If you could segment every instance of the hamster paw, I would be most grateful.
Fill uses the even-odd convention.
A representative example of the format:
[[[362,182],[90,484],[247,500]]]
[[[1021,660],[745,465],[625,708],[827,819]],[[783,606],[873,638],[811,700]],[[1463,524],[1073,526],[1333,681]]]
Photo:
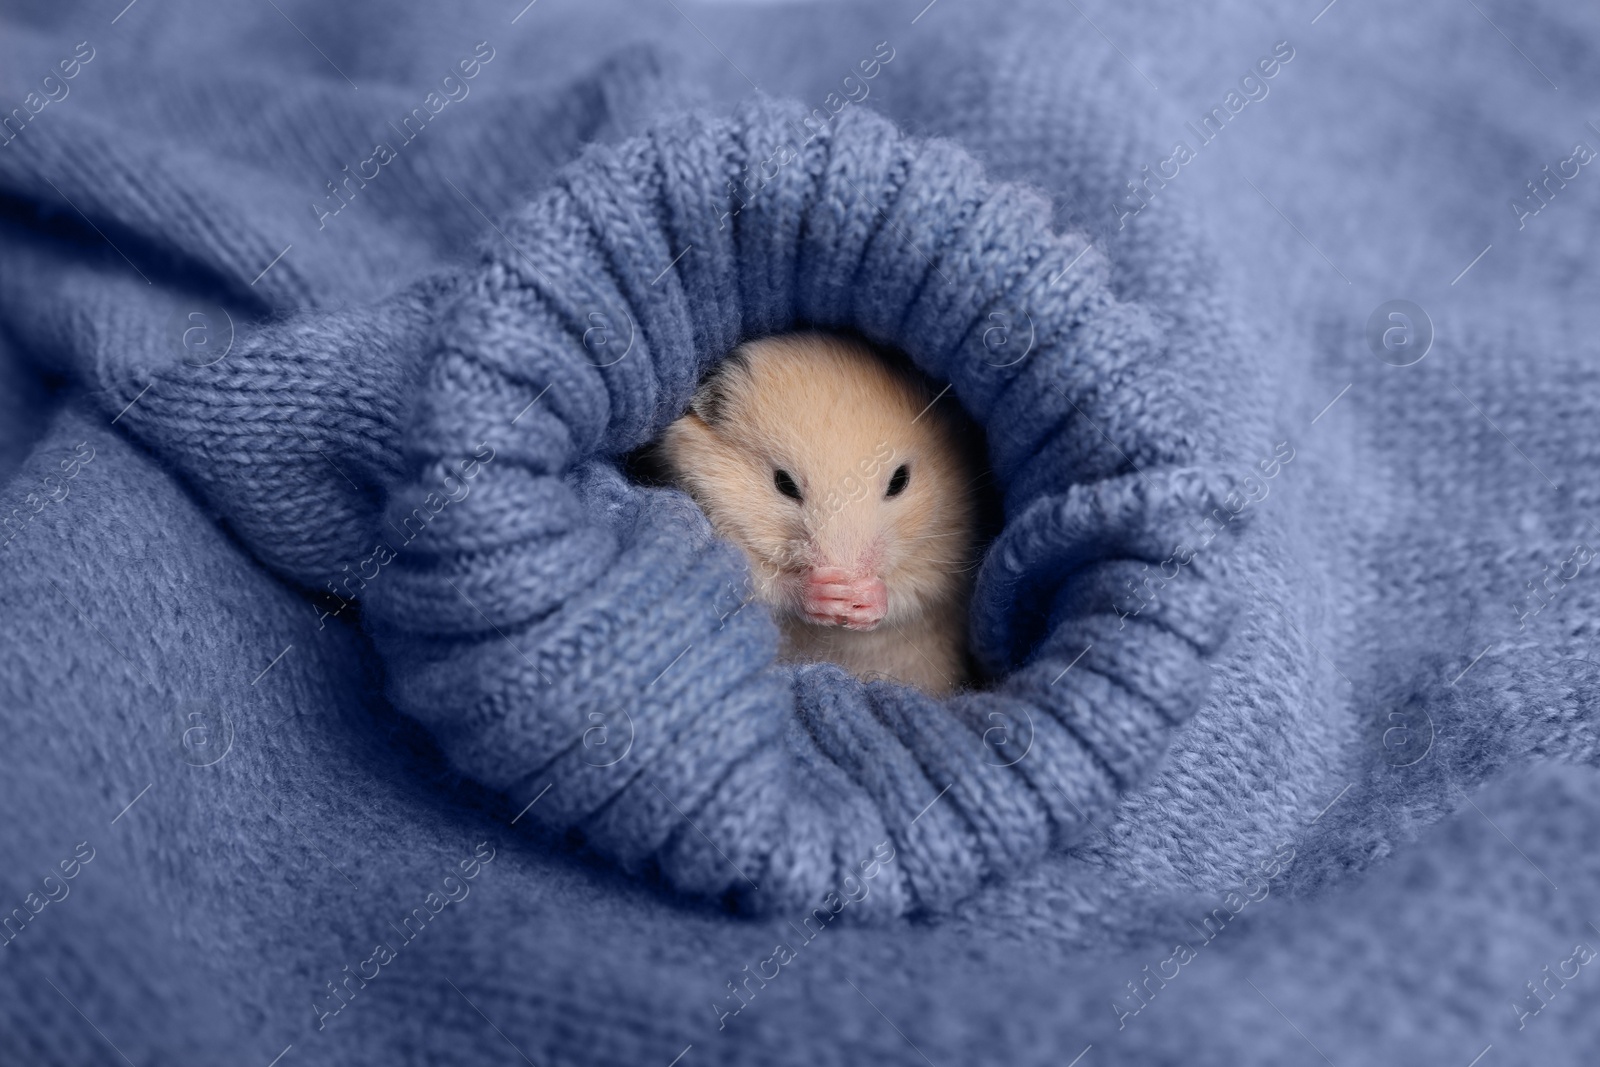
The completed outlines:
[[[886,583],[880,578],[854,576],[841,568],[815,568],[809,573],[803,590],[802,611],[807,621],[820,625],[835,625],[858,631],[870,631],[880,624],[886,616],[888,596]]]

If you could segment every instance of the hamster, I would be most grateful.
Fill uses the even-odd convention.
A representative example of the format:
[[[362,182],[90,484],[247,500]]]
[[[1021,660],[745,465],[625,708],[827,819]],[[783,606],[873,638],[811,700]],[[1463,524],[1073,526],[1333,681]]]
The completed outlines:
[[[796,333],[749,342],[736,349],[700,384],[687,413],[667,428],[656,456],[667,475],[700,505],[718,534],[742,548],[751,565],[756,599],[771,607],[782,633],[786,661],[833,661],[862,678],[883,677],[942,694],[967,682],[967,608],[976,564],[978,456],[974,436],[916,372],[891,363],[860,341],[818,333]]]

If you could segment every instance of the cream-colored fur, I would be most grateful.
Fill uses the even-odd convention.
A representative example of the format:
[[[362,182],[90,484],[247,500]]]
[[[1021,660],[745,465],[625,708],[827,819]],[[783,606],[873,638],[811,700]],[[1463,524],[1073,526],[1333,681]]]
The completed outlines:
[[[660,452],[674,479],[696,499],[720,535],[740,546],[750,560],[757,598],[771,606],[784,634],[786,658],[801,661],[832,660],[861,677],[884,676],[938,693],[965,681],[966,612],[973,567],[977,467],[970,444],[961,440],[949,413],[921,379],[892,366],[861,342],[812,332],[778,336],[742,345],[699,390],[690,411],[666,430]],[[787,471],[802,496],[798,502],[778,489],[774,472]],[[885,496],[902,464],[909,475],[899,495]]]

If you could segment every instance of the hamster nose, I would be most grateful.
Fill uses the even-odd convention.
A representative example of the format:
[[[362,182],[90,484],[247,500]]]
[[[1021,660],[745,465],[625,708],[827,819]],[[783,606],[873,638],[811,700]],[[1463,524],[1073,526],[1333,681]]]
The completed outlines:
[[[831,567],[818,567],[810,570],[806,577],[803,593],[802,610],[807,621],[820,625],[835,625],[858,631],[870,631],[880,624],[886,616],[888,595],[886,583],[880,577],[855,575],[843,568]]]

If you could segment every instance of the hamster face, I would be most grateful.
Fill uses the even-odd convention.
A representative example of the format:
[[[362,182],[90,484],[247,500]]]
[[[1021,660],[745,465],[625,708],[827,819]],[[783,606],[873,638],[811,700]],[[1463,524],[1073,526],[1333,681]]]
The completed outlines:
[[[776,610],[818,626],[864,630],[907,622],[963,594],[973,567],[976,462],[971,442],[962,440],[950,415],[922,380],[888,363],[860,342],[821,334],[793,334],[748,343],[729,356],[698,391],[689,412],[667,429],[661,451],[675,478],[699,503],[719,534],[738,544],[749,557],[758,596]]]

